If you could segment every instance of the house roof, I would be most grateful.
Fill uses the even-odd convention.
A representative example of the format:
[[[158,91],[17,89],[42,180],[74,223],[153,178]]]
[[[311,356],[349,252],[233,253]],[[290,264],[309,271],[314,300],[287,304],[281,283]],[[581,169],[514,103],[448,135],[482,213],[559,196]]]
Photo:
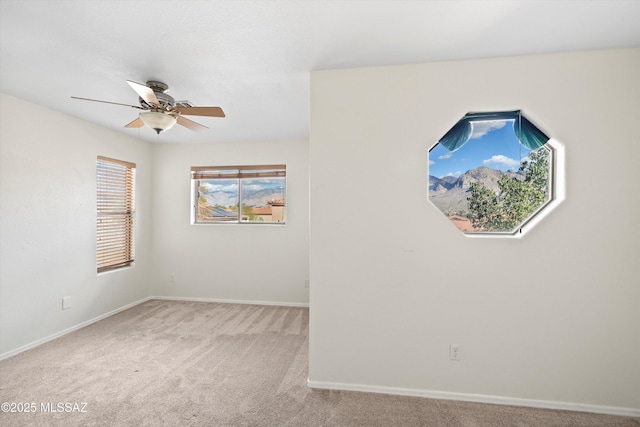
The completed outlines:
[[[122,1],[4,0],[0,2],[0,91],[150,142],[215,142],[219,141],[308,140],[310,110],[310,71],[362,67],[640,46],[640,1],[608,0],[566,0],[544,1],[529,0],[369,1],[234,1],[212,0],[207,2],[174,0],[151,2],[138,0]],[[70,99],[74,96],[138,105],[138,96],[124,81],[144,82],[157,79],[169,85],[169,94],[177,100],[187,100],[197,106],[221,106],[227,118],[191,117],[211,129],[196,133],[178,125],[158,136],[151,128],[125,129],[124,125],[136,118],[139,110],[121,106]]]
[[[256,215],[270,215],[272,214],[272,210],[271,207],[254,207],[253,209],[252,207],[252,212]]]

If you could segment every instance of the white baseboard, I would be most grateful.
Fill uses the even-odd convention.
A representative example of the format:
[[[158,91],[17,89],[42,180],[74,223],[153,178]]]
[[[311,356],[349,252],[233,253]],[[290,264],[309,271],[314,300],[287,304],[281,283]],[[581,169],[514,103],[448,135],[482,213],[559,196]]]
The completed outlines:
[[[53,334],[4,353],[0,354],[0,361],[16,355],[20,353],[36,347],[55,339],[75,331],[123,311],[145,302],[151,298],[147,297],[111,311],[63,330]]]
[[[420,397],[436,399],[462,401],[492,404],[539,408],[561,410],[577,411],[613,415],[633,417],[640,417],[640,409],[604,406],[584,404],[526,399],[497,396],[438,391],[376,386],[356,384],[315,381],[307,378],[307,385],[311,388],[320,389],[352,391]]]
[[[148,299],[180,301],[203,302],[210,302],[234,304],[259,305],[283,306],[292,307],[309,307],[308,303],[281,302],[267,301],[243,300],[227,299],[211,298],[189,297],[160,296],[159,296],[153,296],[148,298]]]

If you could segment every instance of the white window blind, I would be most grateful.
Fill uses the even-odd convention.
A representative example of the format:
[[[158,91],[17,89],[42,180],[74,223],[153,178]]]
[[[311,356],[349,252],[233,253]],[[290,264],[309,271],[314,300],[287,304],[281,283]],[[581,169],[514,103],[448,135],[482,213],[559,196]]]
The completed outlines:
[[[191,167],[192,179],[219,179],[242,178],[259,178],[282,177],[286,177],[286,165],[254,165],[252,166],[217,166],[195,167]]]
[[[132,163],[98,156],[97,161],[97,271],[100,272],[128,266],[134,262],[134,185],[136,164]]]

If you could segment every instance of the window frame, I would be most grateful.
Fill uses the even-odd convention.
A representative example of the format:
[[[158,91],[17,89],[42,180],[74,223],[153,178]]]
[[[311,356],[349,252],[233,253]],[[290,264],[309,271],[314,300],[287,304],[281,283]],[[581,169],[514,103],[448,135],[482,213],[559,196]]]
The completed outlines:
[[[135,257],[135,198],[136,164],[129,162],[102,156],[97,156],[96,165],[96,263],[97,274],[133,266]]]
[[[467,143],[472,136],[473,130],[471,122],[514,121],[513,128],[515,136],[520,145],[532,151],[544,149],[547,154],[548,169],[547,184],[547,198],[524,218],[511,229],[469,231],[458,228],[467,237],[513,237],[520,238],[535,225],[539,222],[564,200],[564,148],[557,140],[551,138],[536,125],[527,119],[519,109],[514,111],[482,112],[470,112],[465,115],[437,142],[429,148],[427,174],[428,188],[428,199],[433,206],[446,216],[449,215],[433,199],[431,192],[431,177],[432,153],[435,148],[441,145],[453,153]],[[519,160],[522,168],[522,156]],[[495,196],[501,196],[498,192]]]
[[[286,164],[272,164],[268,165],[214,166],[191,166],[191,210],[190,221],[192,225],[218,225],[222,224],[233,225],[268,225],[266,226],[278,225],[285,226],[287,221],[287,195]],[[242,195],[243,197],[242,184],[243,180],[261,178],[283,178],[284,181],[282,222],[272,221],[267,222],[242,220]],[[198,206],[200,181],[207,180],[227,180],[230,179],[237,179],[238,184],[236,193],[238,208],[236,214],[235,220],[206,221],[198,219]]]

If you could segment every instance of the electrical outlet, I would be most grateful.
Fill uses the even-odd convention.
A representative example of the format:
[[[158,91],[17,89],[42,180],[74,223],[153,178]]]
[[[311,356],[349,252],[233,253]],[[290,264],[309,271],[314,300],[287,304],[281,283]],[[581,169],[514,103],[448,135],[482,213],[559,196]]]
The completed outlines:
[[[65,310],[71,308],[70,300],[71,296],[67,296],[62,298],[62,310]]]
[[[309,279],[306,279],[304,282],[304,286],[305,288],[309,288]]]
[[[170,274],[170,283],[175,283],[175,281],[174,274]]]
[[[456,344],[451,344],[450,347],[450,360],[458,361],[461,360],[461,352],[460,345]]]

